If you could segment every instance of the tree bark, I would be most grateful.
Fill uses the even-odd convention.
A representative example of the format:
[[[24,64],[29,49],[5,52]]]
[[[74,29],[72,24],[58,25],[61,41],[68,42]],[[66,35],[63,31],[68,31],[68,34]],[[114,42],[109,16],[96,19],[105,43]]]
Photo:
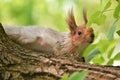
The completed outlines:
[[[11,41],[7,35],[6,34],[4,30],[2,25],[0,23],[0,80],[58,80],[66,73],[70,73],[70,74],[76,71],[81,71],[85,70],[89,71],[89,73],[87,77],[86,76],[86,80],[120,80],[120,67],[106,66],[100,65],[96,65],[85,63],[80,61],[80,58],[75,56],[69,55],[70,54],[58,56],[54,55],[54,53],[44,52],[46,53],[40,52],[36,52],[29,50],[26,49]]]

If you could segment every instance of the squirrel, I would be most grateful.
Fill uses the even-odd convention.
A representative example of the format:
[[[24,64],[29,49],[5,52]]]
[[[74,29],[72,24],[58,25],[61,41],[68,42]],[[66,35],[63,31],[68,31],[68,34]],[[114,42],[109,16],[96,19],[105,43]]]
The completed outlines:
[[[88,21],[86,15],[86,11],[87,10],[83,9],[83,14],[84,24],[83,24],[79,26],[76,24],[73,13],[73,10],[70,10],[68,15],[68,19],[67,17],[66,21],[68,25],[68,27],[70,31],[68,32],[60,32],[47,28],[30,26],[26,27],[4,27],[5,31],[10,38],[15,42],[24,47],[30,49],[37,51],[43,52],[47,51],[48,52],[53,52],[57,55],[64,54],[64,53],[77,54],[75,53],[79,54],[82,58],[83,52],[93,41],[94,39],[94,32],[92,28],[87,28],[86,25]]]

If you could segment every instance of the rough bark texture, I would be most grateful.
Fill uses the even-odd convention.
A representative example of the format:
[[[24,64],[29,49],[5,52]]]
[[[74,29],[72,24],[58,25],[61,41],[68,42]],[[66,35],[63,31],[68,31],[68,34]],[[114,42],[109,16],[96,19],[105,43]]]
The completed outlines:
[[[0,25],[0,80],[56,80],[60,79],[61,76],[66,73],[72,73],[76,71],[80,71],[87,70],[89,71],[88,77],[87,75],[86,80],[120,80],[120,67],[104,66],[88,64],[80,61],[79,57],[70,56],[68,53],[68,55],[56,56],[52,53],[41,53],[35,52],[25,49],[11,41],[5,33],[1,24]]]

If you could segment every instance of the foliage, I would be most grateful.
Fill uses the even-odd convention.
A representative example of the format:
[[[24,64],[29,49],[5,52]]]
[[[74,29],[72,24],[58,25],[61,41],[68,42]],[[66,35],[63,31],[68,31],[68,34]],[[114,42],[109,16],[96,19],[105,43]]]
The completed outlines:
[[[69,74],[65,74],[60,80],[85,80],[83,79],[87,76],[88,72],[89,71],[84,71],[80,72],[75,72],[71,75],[70,76],[69,78]]]
[[[100,51],[96,48],[95,48],[89,52],[88,53],[88,54],[85,59],[85,62],[87,62],[91,61],[94,57],[100,53]]]
[[[111,30],[110,28],[107,38],[110,40],[108,41],[112,41],[114,37],[114,33],[116,28],[116,24],[118,20],[117,18],[116,22],[115,20],[111,27]]]
[[[119,30],[116,32],[116,27],[118,27],[118,23],[120,18],[119,11],[120,13],[120,3],[119,0],[116,7],[113,7],[116,9],[113,9],[113,16],[115,19],[110,26],[110,28],[108,32],[108,34],[105,34],[105,38],[104,39],[100,39],[97,43],[94,44],[94,46],[92,46],[92,50],[90,45],[86,51],[85,50],[85,55],[83,55],[87,58],[85,58],[86,62],[90,62],[90,59],[94,64],[98,64],[111,65],[113,64],[115,60],[120,60],[120,55],[119,57],[120,53],[119,52],[114,54],[116,54],[116,56],[113,56],[115,49],[117,42],[118,44],[119,39],[116,38],[115,40],[115,35],[117,32],[118,36],[120,34],[120,30]],[[99,10],[94,12],[92,16],[91,16],[87,25],[89,26],[93,24],[93,23],[98,25],[102,25],[105,24],[107,14],[106,16],[104,12],[109,11],[111,10],[108,10],[111,6],[112,5],[111,0],[107,0],[109,1],[105,4],[105,7],[103,7],[103,10]],[[97,56],[95,57],[93,59],[93,56]],[[101,0],[102,2],[104,1],[102,0]]]
[[[119,2],[114,11],[114,18],[119,18],[120,8],[120,2]]]

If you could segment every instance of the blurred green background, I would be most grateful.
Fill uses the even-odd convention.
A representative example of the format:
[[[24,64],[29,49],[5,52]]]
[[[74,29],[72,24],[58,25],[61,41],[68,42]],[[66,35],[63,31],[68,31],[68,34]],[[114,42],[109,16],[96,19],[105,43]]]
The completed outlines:
[[[65,19],[67,18],[67,14],[70,8],[73,7],[76,20],[77,24],[81,24],[83,20],[82,15],[82,10],[84,7],[87,8],[88,15],[88,19],[95,11],[102,9],[107,1],[109,0],[102,0],[104,1],[102,5],[103,5],[103,7],[101,5],[100,0],[91,0],[93,1],[87,0],[0,0],[0,20],[3,24],[8,25],[25,25],[36,25],[49,27],[57,29],[61,31],[66,31],[67,29],[67,27]],[[112,22],[113,18],[111,16],[110,19],[111,20],[109,24]],[[117,3],[115,1],[111,4],[116,5]],[[111,15],[112,11],[111,11],[107,13],[110,13]],[[107,28],[106,26],[105,28]]]
[[[26,26],[33,25],[47,27],[52,28],[59,31],[68,31],[68,26],[65,21],[68,15],[68,11],[73,7],[74,14],[77,24],[79,25],[83,23],[83,19],[82,12],[83,8],[86,8],[87,10],[88,23],[88,27],[91,26],[93,27],[95,35],[95,40],[93,44],[89,46],[85,52],[84,53],[85,58],[86,56],[86,60],[88,63],[91,59],[92,58],[92,62],[96,64],[102,64],[113,65],[114,61],[116,60],[120,60],[120,50],[119,46],[120,46],[119,36],[120,35],[115,32],[119,32],[120,28],[119,11],[120,11],[120,1],[118,0],[0,0],[0,22],[4,25],[8,25],[12,26],[13,25],[22,26]],[[96,57],[93,58],[93,55],[94,56]],[[117,59],[116,57],[117,55]]]

